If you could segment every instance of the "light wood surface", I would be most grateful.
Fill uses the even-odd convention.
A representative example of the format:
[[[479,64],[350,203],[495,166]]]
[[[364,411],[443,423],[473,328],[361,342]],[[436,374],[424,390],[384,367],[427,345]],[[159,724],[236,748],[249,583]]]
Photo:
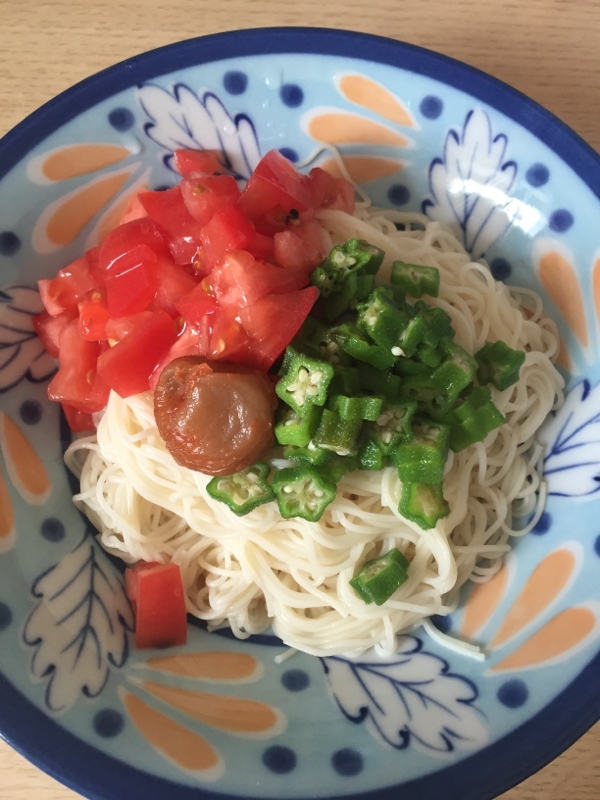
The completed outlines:
[[[600,3],[596,0],[341,0],[306,0],[302,3],[273,3],[266,0],[86,0],[0,0],[0,136],[52,96],[94,72],[138,53],[185,38],[231,29],[275,25],[304,25],[346,28],[387,36],[424,46],[469,63],[511,84],[551,110],[600,152]],[[600,796],[600,722],[572,747],[544,769],[502,796],[503,800],[597,800]],[[0,741],[0,800],[73,800],[78,796],[38,770]]]

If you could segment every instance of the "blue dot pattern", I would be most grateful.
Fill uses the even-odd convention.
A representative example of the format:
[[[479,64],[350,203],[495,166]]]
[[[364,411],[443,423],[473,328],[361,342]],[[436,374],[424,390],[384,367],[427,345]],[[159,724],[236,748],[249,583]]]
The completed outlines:
[[[280,97],[284,105],[291,108],[296,108],[300,106],[304,99],[304,93],[300,86],[293,84],[284,84],[280,90]]]
[[[111,126],[120,132],[124,132],[132,128],[135,122],[134,114],[129,109],[122,107],[118,107],[110,112],[108,116],[108,120]]]
[[[26,400],[21,405],[19,409],[19,414],[22,421],[28,425],[34,425],[40,422],[42,415],[42,405],[36,400]]]
[[[596,554],[600,557],[600,534],[596,539],[594,543],[594,550]]]
[[[11,624],[13,616],[10,608],[4,603],[0,601],[0,632],[6,630],[9,626]]]
[[[566,209],[559,209],[550,214],[549,225],[550,229],[558,233],[564,233],[573,225],[574,221],[573,215]]]
[[[108,709],[103,709],[95,714],[93,721],[93,727],[95,732],[102,738],[114,738],[124,729],[124,720],[122,714],[116,710]]]
[[[272,746],[264,751],[262,759],[264,765],[272,772],[279,774],[287,774],[295,769],[297,762],[297,757],[295,753],[292,749],[282,746]]]
[[[229,94],[236,95],[241,95],[246,91],[248,84],[248,77],[243,71],[227,71],[223,78],[223,84],[225,89]]]
[[[425,118],[433,120],[438,119],[441,115],[443,111],[443,101],[437,96],[430,95],[423,98],[420,104],[419,109],[421,113]]]
[[[340,776],[350,777],[359,774],[363,769],[363,757],[359,752],[351,748],[345,748],[334,753],[331,760],[333,768]]]
[[[499,257],[492,260],[490,264],[490,270],[495,280],[504,281],[508,279],[512,272],[512,267],[506,259]]]
[[[404,205],[410,200],[410,193],[408,188],[402,184],[393,184],[388,190],[388,199],[393,205],[400,206]]]
[[[310,678],[305,671],[297,669],[285,671],[281,677],[281,683],[289,692],[297,692],[302,691],[308,687],[310,683]]]
[[[548,168],[544,164],[538,163],[534,163],[527,171],[525,175],[526,180],[533,188],[538,188],[544,185],[548,182],[550,175]]]
[[[533,528],[531,532],[536,535],[541,535],[545,534],[549,531],[552,524],[552,519],[551,515],[547,512],[543,512],[540,518],[536,524]]]
[[[12,256],[17,253],[21,246],[21,240],[13,231],[4,231],[0,233],[0,255],[7,256]]]
[[[42,522],[41,529],[41,535],[47,540],[54,543],[62,540],[65,535],[65,528],[62,522],[56,518],[47,518]]]
[[[508,708],[515,709],[524,705],[528,699],[529,695],[529,691],[525,683],[521,680],[517,679],[513,679],[505,682],[499,688],[497,692],[497,697],[500,703]]]
[[[298,153],[292,148],[285,147],[278,150],[285,158],[294,163],[298,161],[299,159]]]

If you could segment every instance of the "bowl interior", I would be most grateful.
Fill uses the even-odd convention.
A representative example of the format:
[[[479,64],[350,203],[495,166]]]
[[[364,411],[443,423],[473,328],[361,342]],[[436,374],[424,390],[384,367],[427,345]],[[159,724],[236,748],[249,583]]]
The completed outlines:
[[[546,762],[600,716],[600,694],[588,680],[596,664],[600,623],[597,526],[599,457],[595,445],[600,414],[598,315],[600,307],[600,161],[574,134],[532,102],[490,78],[440,56],[391,41],[336,31],[275,29],[209,36],[150,53],[97,75],[50,102],[0,142],[0,442],[3,457],[0,472],[0,732],[37,763],[86,795],[104,798],[141,797],[160,787],[168,797],[326,797],[353,794],[392,798],[402,783],[405,797],[491,798]],[[421,631],[405,638],[397,655],[383,664],[375,659],[314,658],[301,654],[279,664],[273,658],[286,650],[277,638],[264,634],[243,642],[194,627],[186,647],[174,654],[131,650],[131,617],[118,568],[95,544],[93,533],[69,501],[74,485],[61,460],[69,434],[56,406],[46,400],[46,384],[55,367],[35,337],[29,318],[41,308],[35,285],[100,241],[138,190],[175,185],[174,148],[222,149],[236,178],[247,179],[262,154],[276,147],[294,162],[303,162],[326,144],[338,148],[347,170],[377,205],[420,212],[451,227],[474,259],[486,258],[496,279],[539,292],[562,337],[559,364],[569,387],[565,406],[543,430],[548,507],[532,534],[518,541],[507,562],[506,581],[497,581],[482,600],[465,591],[462,606],[442,623],[453,635],[467,635],[489,649],[483,664],[448,650]],[[326,149],[311,162],[335,171],[335,161]]]

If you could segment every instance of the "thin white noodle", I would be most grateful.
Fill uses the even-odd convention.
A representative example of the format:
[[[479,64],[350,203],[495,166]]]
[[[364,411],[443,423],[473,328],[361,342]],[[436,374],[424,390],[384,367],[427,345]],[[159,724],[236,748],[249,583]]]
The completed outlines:
[[[240,519],[205,492],[209,477],[176,465],[155,426],[151,393],[123,399],[112,393],[95,436],[77,440],[64,456],[69,467],[80,476],[81,492],[73,499],[98,528],[102,546],[131,564],[139,559],[180,564],[190,613],[208,622],[210,630],[228,625],[240,639],[270,627],[291,648],[318,655],[359,655],[371,647],[388,656],[396,649],[397,635],[422,623],[434,614],[448,614],[457,606],[459,590],[467,580],[486,581],[498,570],[514,536],[521,536],[535,525],[542,512],[546,491],[540,470],[541,449],[532,438],[550,410],[562,401],[563,380],[552,364],[559,350],[555,324],[544,316],[540,298],[529,290],[513,289],[494,281],[484,263],[473,263],[450,231],[420,214],[373,209],[366,199],[353,216],[331,209],[318,214],[327,241],[335,244],[357,236],[385,249],[386,255],[381,273],[385,280],[395,259],[438,267],[441,279],[440,297],[427,301],[451,314],[457,342],[473,353],[487,341],[503,340],[527,353],[518,383],[502,393],[492,388],[493,400],[508,421],[484,440],[449,458],[443,486],[452,513],[427,532],[400,517],[397,507],[402,486],[394,470],[349,473],[338,485],[338,496],[318,523],[282,519],[273,502]],[[348,583],[364,561],[398,546],[411,559],[409,578],[382,607],[363,604]],[[525,528],[512,521],[534,515]]]

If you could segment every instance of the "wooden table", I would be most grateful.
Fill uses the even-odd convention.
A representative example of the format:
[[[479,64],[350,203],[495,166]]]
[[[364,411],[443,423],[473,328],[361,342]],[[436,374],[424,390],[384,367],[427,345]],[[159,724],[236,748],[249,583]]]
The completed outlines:
[[[99,0],[0,0],[0,136],[52,96],[92,73],[135,54],[185,38],[231,29],[272,25],[309,25],[347,28],[387,36],[421,45],[467,62],[503,80],[540,102],[578,132],[590,145],[600,152],[600,0],[363,0],[306,0],[302,3],[275,4],[265,0]],[[600,722],[569,750],[536,775],[503,795],[503,800],[594,800],[600,797]],[[0,742],[0,800],[74,800],[78,795],[55,782]]]

